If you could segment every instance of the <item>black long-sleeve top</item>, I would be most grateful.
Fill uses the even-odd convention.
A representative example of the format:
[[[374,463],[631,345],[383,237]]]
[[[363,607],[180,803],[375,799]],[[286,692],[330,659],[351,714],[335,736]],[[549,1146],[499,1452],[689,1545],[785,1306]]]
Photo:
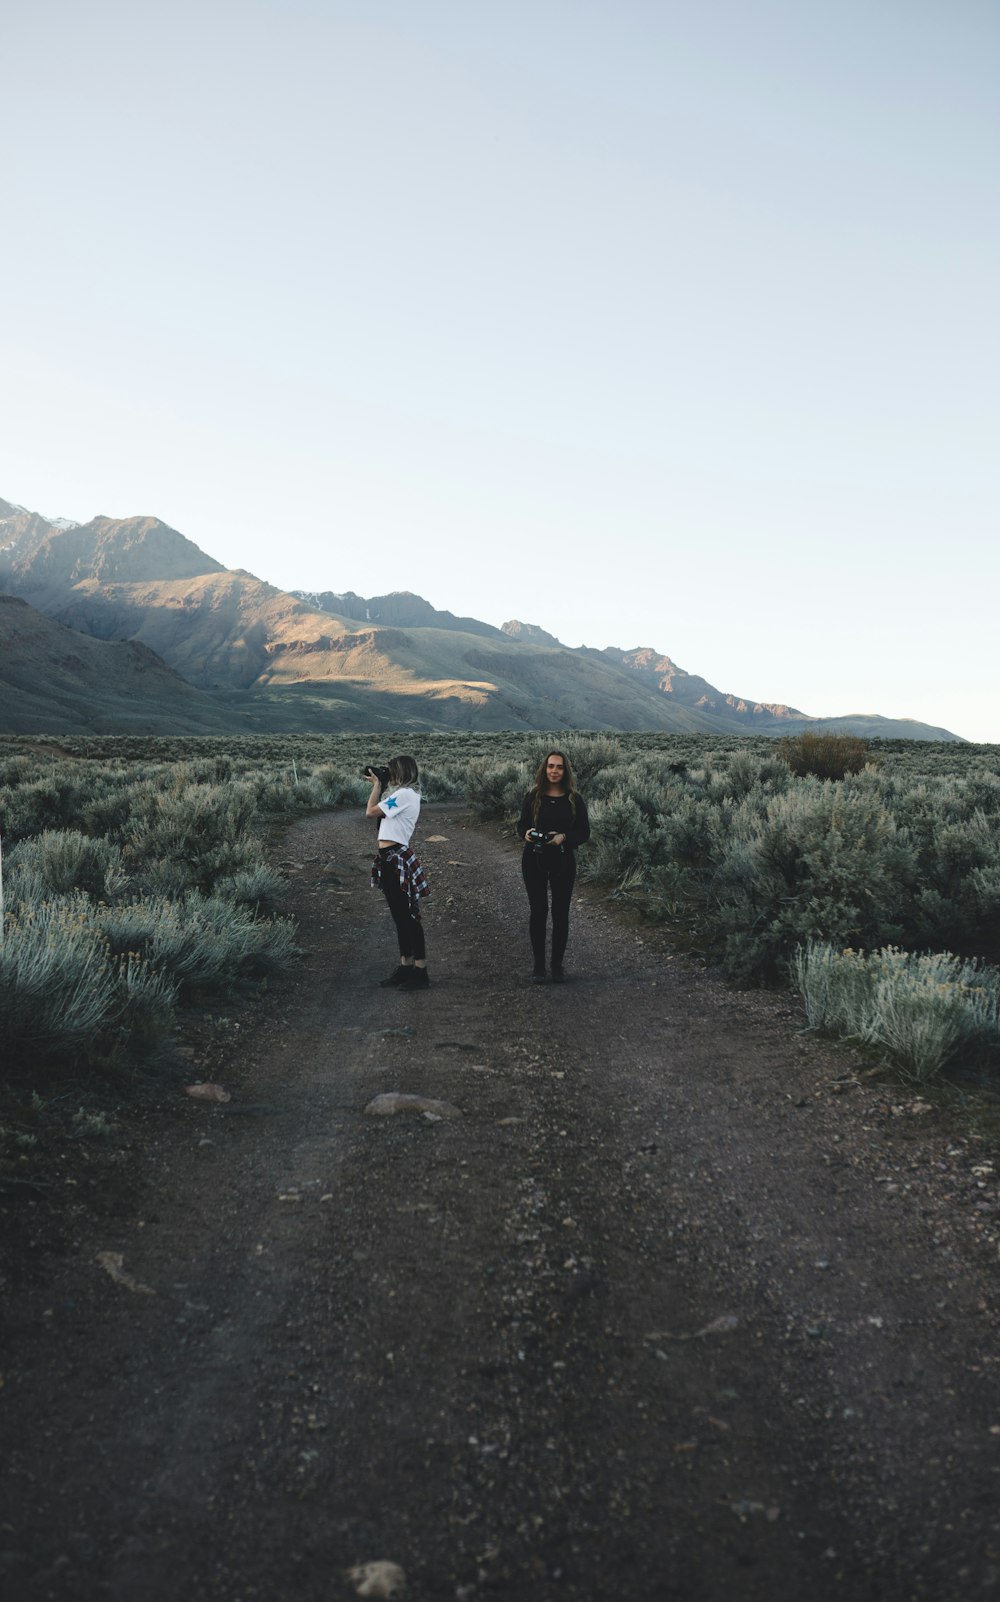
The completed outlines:
[[[523,842],[527,830],[537,827],[543,833],[563,833],[566,837],[565,848],[574,850],[590,839],[589,821],[586,804],[578,793],[574,798],[574,807],[566,795],[542,795],[537,824],[533,818],[534,791],[529,791],[524,797],[518,823],[518,838]]]

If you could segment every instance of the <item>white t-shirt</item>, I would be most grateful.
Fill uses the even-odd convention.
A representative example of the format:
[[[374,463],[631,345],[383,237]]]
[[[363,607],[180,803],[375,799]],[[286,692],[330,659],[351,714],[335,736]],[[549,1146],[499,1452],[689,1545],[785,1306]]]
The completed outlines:
[[[380,842],[391,842],[408,845],[419,815],[420,805],[420,793],[413,788],[402,786],[379,798],[378,807],[385,814],[379,823],[378,838]]]

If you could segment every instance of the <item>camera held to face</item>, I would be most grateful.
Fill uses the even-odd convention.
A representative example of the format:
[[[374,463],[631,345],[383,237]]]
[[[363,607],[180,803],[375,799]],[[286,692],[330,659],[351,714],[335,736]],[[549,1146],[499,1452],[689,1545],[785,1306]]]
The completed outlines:
[[[387,767],[377,766],[372,764],[365,767],[362,771],[362,777],[368,780],[375,778],[379,780],[381,788],[385,789],[389,779],[389,771]]]
[[[548,833],[534,829],[528,830],[528,838],[532,851],[540,853],[544,851],[547,843],[552,836]]]

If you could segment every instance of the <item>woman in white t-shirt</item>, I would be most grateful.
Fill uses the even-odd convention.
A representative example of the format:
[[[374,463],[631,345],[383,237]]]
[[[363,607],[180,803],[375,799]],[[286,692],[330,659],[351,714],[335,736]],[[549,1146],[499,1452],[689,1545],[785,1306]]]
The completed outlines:
[[[398,986],[407,990],[428,988],[429,982],[426,964],[425,940],[418,900],[430,892],[422,866],[409,847],[420,809],[419,774],[416,759],[406,754],[390,759],[384,791],[381,777],[373,768],[365,769],[373,784],[365,816],[378,819],[378,849],[372,869],[372,885],[383,891],[396,927],[399,951],[399,964],[390,977],[380,982],[385,986]]]

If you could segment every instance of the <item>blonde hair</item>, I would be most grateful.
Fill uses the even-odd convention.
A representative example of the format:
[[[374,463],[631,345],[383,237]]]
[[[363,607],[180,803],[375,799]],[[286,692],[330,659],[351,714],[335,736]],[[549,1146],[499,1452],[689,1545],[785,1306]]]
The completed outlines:
[[[416,787],[419,783],[419,772],[416,760],[410,755],[404,754],[395,756],[387,762],[388,782],[388,787],[395,788],[402,786]]]

